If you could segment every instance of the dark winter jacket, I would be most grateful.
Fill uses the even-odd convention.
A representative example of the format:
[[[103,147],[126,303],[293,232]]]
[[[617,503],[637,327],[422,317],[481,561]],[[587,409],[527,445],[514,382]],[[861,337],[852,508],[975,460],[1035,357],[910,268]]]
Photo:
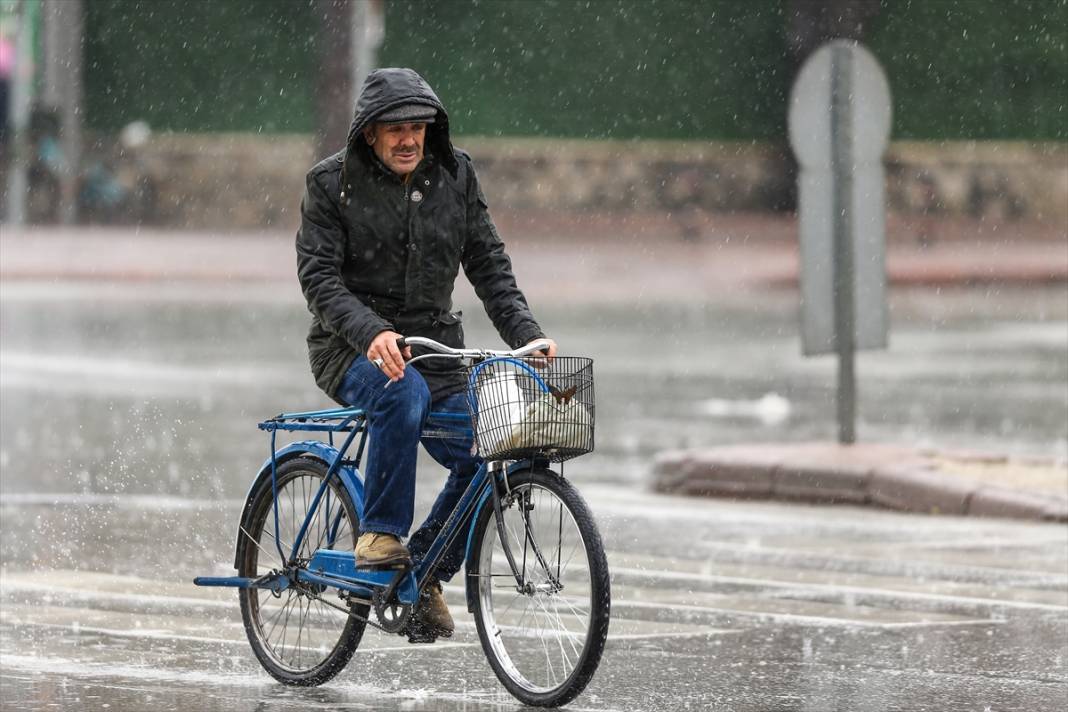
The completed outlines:
[[[454,347],[464,347],[461,314],[453,311],[451,295],[461,265],[501,337],[513,349],[543,335],[512,275],[511,262],[491,220],[469,156],[451,146],[446,110],[425,81],[410,69],[381,69],[371,73],[363,86],[345,150],[318,163],[307,175],[296,247],[299,280],[313,318],[308,338],[311,368],[318,385],[334,399],[342,376],[356,355],[366,352],[375,335],[389,329],[407,336],[426,336]],[[423,103],[438,109],[435,122],[428,125],[423,158],[406,185],[378,160],[363,138],[362,129],[383,112],[406,103]],[[427,380],[434,400],[464,389],[463,372],[447,359],[428,359],[414,365]]]

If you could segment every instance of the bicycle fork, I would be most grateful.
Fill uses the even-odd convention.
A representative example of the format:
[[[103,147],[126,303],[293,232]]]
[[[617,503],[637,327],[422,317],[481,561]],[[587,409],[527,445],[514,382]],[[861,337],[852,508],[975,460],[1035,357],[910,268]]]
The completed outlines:
[[[507,470],[503,462],[495,462],[491,464],[490,474],[491,490],[497,531],[506,559],[516,581],[518,593],[533,595],[537,590],[536,585],[526,579],[528,551],[532,552],[536,561],[545,572],[550,592],[554,593],[562,590],[559,580],[545,559],[538,543],[531,534],[530,512],[535,508],[530,499],[530,492],[529,488],[516,494],[509,488]],[[519,509],[523,519],[523,557],[521,566],[517,565],[516,558],[512,551],[507,528],[504,521],[502,502],[512,503],[518,495]]]

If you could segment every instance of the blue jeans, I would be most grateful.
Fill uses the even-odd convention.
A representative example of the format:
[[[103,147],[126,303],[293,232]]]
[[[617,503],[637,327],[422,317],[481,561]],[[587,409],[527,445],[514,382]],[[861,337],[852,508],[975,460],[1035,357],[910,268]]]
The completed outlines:
[[[483,461],[472,453],[472,439],[470,433],[454,438],[420,438],[423,428],[431,409],[430,392],[421,374],[414,368],[406,368],[404,378],[385,387],[389,379],[364,356],[355,357],[341,382],[336,396],[350,406],[362,408],[369,418],[369,440],[364,478],[364,516],[360,528],[361,532],[379,532],[405,537],[411,528],[414,516],[417,446],[421,442],[428,453],[450,473],[427,518],[410,539],[408,547],[414,561],[422,559]],[[446,582],[463,564],[466,537],[458,536],[439,564],[436,577]],[[458,393],[433,403],[433,412],[468,413],[465,394]],[[441,425],[435,422],[435,429],[451,429],[459,436],[465,426],[460,424]]]

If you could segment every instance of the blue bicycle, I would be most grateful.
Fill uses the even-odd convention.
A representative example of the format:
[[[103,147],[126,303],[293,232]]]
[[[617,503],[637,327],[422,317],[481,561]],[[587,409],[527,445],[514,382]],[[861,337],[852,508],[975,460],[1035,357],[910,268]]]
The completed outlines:
[[[460,361],[467,370],[470,416],[432,412],[423,431],[426,437],[454,437],[458,427],[468,428],[484,461],[424,558],[398,570],[362,570],[356,567],[353,552],[363,511],[363,488],[359,468],[368,436],[364,412],[351,408],[281,414],[258,425],[271,436],[271,452],[250,489],[241,514],[234,563],[237,577],[197,577],[195,585],[237,587],[244,624],[254,654],[271,676],[288,685],[311,686],[329,681],[347,665],[369,624],[388,633],[411,635],[414,615],[425,598],[423,591],[455,537],[466,537],[465,589],[468,610],[473,614],[480,643],[496,676],[513,696],[529,706],[561,706],[578,696],[592,678],[604,649],[610,618],[609,573],[601,539],[588,507],[572,484],[548,466],[592,451],[594,414],[592,360],[578,357],[532,358],[538,344],[514,351],[454,349],[425,338],[411,337],[405,341],[430,352],[416,358],[446,358]],[[278,431],[326,433],[328,441],[306,440],[275,449]]]

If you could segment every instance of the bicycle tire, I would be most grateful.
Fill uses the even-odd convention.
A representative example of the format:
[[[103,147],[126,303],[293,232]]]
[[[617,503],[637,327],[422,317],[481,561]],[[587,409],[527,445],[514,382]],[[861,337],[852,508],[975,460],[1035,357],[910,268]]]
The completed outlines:
[[[353,605],[348,616],[315,599],[328,591],[304,584],[288,588],[278,596],[265,589],[241,589],[240,606],[246,634],[255,655],[266,671],[282,683],[294,686],[316,686],[330,680],[346,666],[362,639],[369,611],[368,605]],[[276,471],[279,502],[279,535],[286,556],[305,516],[310,502],[327,472],[327,465],[319,459],[300,457],[280,464]],[[274,539],[274,488],[267,478],[255,494],[242,528],[238,552],[239,576],[257,576],[280,566]],[[355,508],[347,490],[335,477],[299,552],[298,559],[308,560],[317,547],[353,551],[359,526]],[[295,612],[300,626],[287,658],[286,647],[289,623]],[[309,664],[305,665],[301,639],[304,632],[304,621],[308,621]],[[326,546],[330,538],[327,530],[336,520],[337,526],[333,546]],[[267,605],[272,599],[283,601],[271,613]],[[318,640],[317,650],[311,647],[313,634]]]
[[[609,627],[611,599],[609,573],[603,545],[592,516],[580,493],[566,480],[549,470],[529,470],[509,475],[509,489],[514,495],[507,507],[502,501],[502,516],[513,541],[518,542],[513,553],[524,573],[524,579],[534,590],[520,591],[500,546],[494,509],[488,502],[476,519],[472,549],[468,561],[468,585],[475,587],[473,611],[480,643],[494,672],[506,689],[522,703],[533,706],[552,707],[568,703],[583,691],[595,673],[603,653]],[[546,637],[545,631],[536,628],[540,616],[557,629]],[[542,649],[527,649],[533,634],[539,636]],[[516,525],[523,531],[524,546],[520,552]],[[540,539],[538,554],[526,539],[528,533],[534,542]],[[563,586],[554,592],[552,572],[555,563],[556,580]],[[521,614],[512,608],[525,598],[525,607]],[[551,662],[559,651],[559,676]],[[520,507],[531,505],[528,518],[523,518]],[[582,602],[588,600],[589,612],[583,617]],[[581,544],[582,560],[572,567]],[[532,610],[532,622],[523,628],[523,622]],[[543,656],[546,664],[544,677],[540,669]],[[558,518],[557,538],[551,534]],[[564,532],[565,513],[569,532]],[[525,504],[523,492],[530,492]]]

